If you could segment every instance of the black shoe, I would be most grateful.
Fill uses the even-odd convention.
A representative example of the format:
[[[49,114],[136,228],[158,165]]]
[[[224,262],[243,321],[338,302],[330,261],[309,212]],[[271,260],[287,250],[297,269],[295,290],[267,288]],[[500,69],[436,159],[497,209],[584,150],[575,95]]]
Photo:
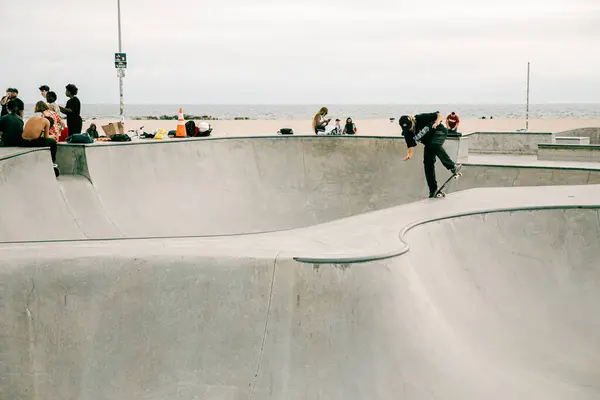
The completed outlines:
[[[455,164],[455,165],[451,170],[452,174],[455,175],[459,173],[460,173],[461,167],[462,169],[462,164]]]

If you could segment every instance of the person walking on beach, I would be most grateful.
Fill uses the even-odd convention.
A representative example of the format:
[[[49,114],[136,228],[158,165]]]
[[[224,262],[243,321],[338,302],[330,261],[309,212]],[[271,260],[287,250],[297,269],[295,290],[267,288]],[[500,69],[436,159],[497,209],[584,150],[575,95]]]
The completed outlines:
[[[439,158],[444,167],[456,175],[462,166],[454,162],[449,156],[443,147],[447,134],[447,129],[441,124],[442,118],[439,112],[433,113],[428,113],[418,114],[414,116],[404,115],[400,117],[399,122],[408,148],[406,157],[403,159],[406,161],[410,160],[414,154],[414,149],[420,141],[424,146],[424,157],[423,159],[425,176],[429,189],[429,198],[434,197],[438,188],[436,179],[435,168],[436,157]]]
[[[325,132],[327,126],[331,120],[331,118],[327,119],[325,119],[328,113],[328,108],[326,107],[322,107],[319,111],[313,118],[312,124],[313,130],[315,134],[319,134],[319,132]]]
[[[81,105],[80,101],[76,96],[78,92],[78,88],[73,84],[68,84],[66,87],[66,96],[70,98],[67,102],[65,107],[60,107],[60,111],[66,115],[68,131],[69,136],[70,136],[76,133],[82,133]]]

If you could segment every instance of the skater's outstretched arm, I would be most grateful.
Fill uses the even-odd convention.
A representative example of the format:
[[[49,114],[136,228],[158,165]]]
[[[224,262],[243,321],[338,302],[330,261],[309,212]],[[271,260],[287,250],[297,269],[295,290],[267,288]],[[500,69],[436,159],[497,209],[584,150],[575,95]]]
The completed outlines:
[[[417,143],[414,137],[414,133],[410,131],[408,131],[403,134],[404,136],[407,147],[407,154],[404,158],[405,161],[409,160],[413,157],[414,153],[414,147],[416,147]]]
[[[437,115],[437,117],[435,121],[432,126],[433,129],[436,129],[438,125],[442,122],[442,117],[441,113],[438,112]]]

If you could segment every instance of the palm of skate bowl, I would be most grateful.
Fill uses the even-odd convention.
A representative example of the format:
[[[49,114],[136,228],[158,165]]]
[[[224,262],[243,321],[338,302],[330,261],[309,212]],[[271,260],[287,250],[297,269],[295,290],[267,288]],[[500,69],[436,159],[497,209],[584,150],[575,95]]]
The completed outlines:
[[[47,152],[29,152],[0,161],[4,179],[0,184],[1,193],[14,207],[10,214],[0,212],[0,241],[60,240],[81,239],[220,235],[254,233],[299,228],[408,203],[425,198],[427,194],[420,145],[412,161],[405,162],[406,146],[402,138],[353,137],[259,137],[252,138],[218,139],[85,146],[81,145],[60,145],[58,161],[63,175],[57,180],[53,179]],[[485,186],[523,186],[600,183],[600,170],[514,167],[472,165],[467,167],[461,179],[449,187],[449,192]],[[442,182],[450,173],[437,163],[438,181]]]
[[[6,250],[0,283],[2,314],[0,353],[3,377],[0,397],[59,399],[70,397],[125,399],[137,398],[296,399],[320,398],[339,399],[507,399],[597,399],[600,394],[600,352],[596,351],[600,335],[600,264],[600,230],[598,208],[487,213],[453,218],[417,225],[402,237],[412,248],[402,256],[360,264],[301,264],[281,255],[249,259],[240,255],[233,237],[229,238],[231,257],[206,256],[208,238],[187,244],[161,246],[156,240],[132,242],[36,244],[32,251],[39,255],[35,260],[14,248]]]

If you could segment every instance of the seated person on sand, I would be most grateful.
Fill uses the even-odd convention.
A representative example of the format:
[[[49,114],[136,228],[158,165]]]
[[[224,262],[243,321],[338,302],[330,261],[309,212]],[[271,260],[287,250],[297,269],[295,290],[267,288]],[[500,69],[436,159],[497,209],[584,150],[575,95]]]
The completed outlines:
[[[98,133],[96,124],[95,123],[91,123],[91,125],[87,128],[86,133],[91,137],[95,139],[96,139],[99,137],[99,133]]]
[[[37,102],[35,107],[34,112],[40,112],[42,117],[47,117],[52,119],[53,123],[51,127],[49,132],[50,136],[54,138],[58,142],[62,131],[63,125],[62,119],[60,117],[57,113],[49,109],[47,104],[42,101]]]
[[[343,134],[348,135],[352,135],[356,134],[357,130],[357,129],[351,118],[349,118],[351,117],[347,118],[346,123],[344,127]]]
[[[332,119],[325,119],[325,118],[328,113],[328,108],[326,107],[322,107],[319,111],[313,118],[312,125],[313,131],[317,134],[320,132],[325,132],[327,126],[331,120]]]

